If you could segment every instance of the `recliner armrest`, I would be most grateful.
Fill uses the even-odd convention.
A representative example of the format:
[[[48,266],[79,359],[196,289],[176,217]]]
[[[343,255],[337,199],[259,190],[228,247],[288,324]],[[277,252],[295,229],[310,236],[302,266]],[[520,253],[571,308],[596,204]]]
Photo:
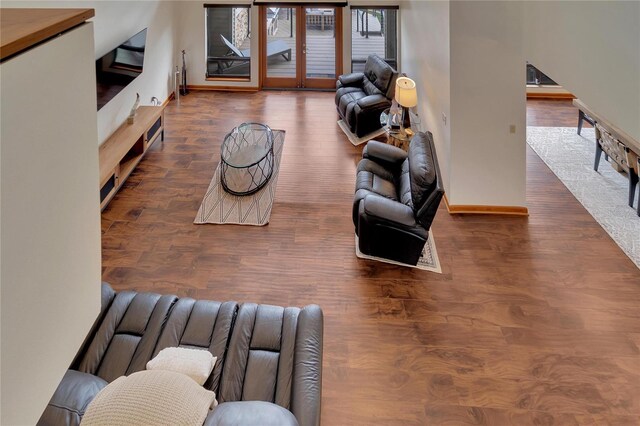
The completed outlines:
[[[320,307],[316,305],[307,305],[299,312],[294,355],[294,365],[293,369],[291,411],[301,425],[320,426],[323,341],[323,313]]]
[[[374,94],[362,98],[357,101],[357,106],[362,110],[382,110],[391,106],[391,101],[382,94]]]
[[[362,72],[355,72],[357,73],[352,73],[339,76],[338,80],[343,87],[358,87],[362,86],[364,75]]]
[[[373,194],[369,194],[362,200],[364,211],[367,215],[375,217],[410,228],[417,226],[415,219],[413,210],[409,206],[381,196]]]
[[[372,140],[368,142],[363,151],[363,158],[374,160],[380,160],[394,165],[398,165],[404,161],[407,157],[407,153],[400,148],[377,141]]]

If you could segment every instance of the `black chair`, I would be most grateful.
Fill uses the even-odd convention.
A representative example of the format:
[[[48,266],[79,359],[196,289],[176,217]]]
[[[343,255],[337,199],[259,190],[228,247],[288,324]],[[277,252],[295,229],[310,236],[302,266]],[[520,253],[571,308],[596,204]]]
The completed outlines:
[[[383,111],[391,106],[395,91],[395,86],[398,72],[377,55],[370,55],[366,62],[364,72],[358,72],[339,76],[336,86],[336,92],[335,101],[338,112],[343,121],[347,124],[351,132],[360,138],[381,128],[380,116]]]
[[[376,141],[369,141],[363,151],[363,158],[357,166],[357,178],[353,209],[353,219],[358,237],[360,251],[365,254],[414,265],[418,262],[428,237],[428,233],[444,193],[432,134],[419,132],[411,140],[408,151]]]

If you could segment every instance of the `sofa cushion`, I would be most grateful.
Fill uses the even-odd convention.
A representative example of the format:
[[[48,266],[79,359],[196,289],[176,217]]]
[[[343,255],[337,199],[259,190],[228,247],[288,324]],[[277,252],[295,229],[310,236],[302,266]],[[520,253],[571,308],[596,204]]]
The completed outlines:
[[[71,425],[79,425],[82,418],[89,404],[101,389],[108,385],[106,381],[94,375],[73,370],[68,370],[60,383],[38,422],[38,426]]]
[[[119,377],[100,391],[89,405],[82,420],[82,426],[118,426],[141,425],[201,425],[205,421],[210,409],[215,402],[215,393],[204,389],[186,375],[171,371],[154,370],[156,371],[140,371],[127,376]]]
[[[147,362],[150,360],[161,330],[167,318],[168,313],[177,298],[172,296],[149,293],[120,292],[115,297],[87,350],[80,361],[78,370],[82,372],[96,375],[109,382],[121,376],[144,370]]]
[[[400,175],[399,179],[398,192],[399,201],[409,207],[413,209],[413,204],[411,186],[411,182],[409,170],[409,163],[410,162],[406,161],[402,163]]]
[[[366,190],[393,200],[397,200],[396,188],[393,182],[385,179],[373,173],[365,171],[362,171],[357,174],[356,191],[361,190]]]
[[[354,111],[355,106],[358,100],[366,97],[367,96],[362,90],[358,89],[357,90],[353,90],[343,94],[339,101],[338,105],[338,109],[342,117],[345,118],[350,127],[352,131],[355,129],[355,125],[356,119]]]
[[[217,359],[208,351],[204,349],[198,349],[179,347],[169,347],[164,349],[145,365],[147,370],[160,370],[177,372],[186,375],[194,380],[198,385],[202,386],[209,377],[213,369]]]
[[[368,95],[384,95],[384,93],[372,82],[366,79],[364,81],[363,87],[363,91]]]
[[[436,171],[429,144],[429,140],[426,134],[419,132],[411,140],[408,153],[409,172],[411,183],[411,198],[416,209],[420,208],[429,195],[434,190],[436,183]]]
[[[340,101],[343,96],[350,93],[358,92],[362,92],[362,89],[358,87],[343,87],[336,90],[335,101],[335,102],[339,109],[340,103]]]
[[[298,426],[298,422],[291,412],[277,405],[271,403],[260,401],[242,401],[238,402],[230,402],[222,403],[209,414],[204,422],[204,426]]]
[[[205,383],[204,387],[217,393],[226,349],[230,332],[238,307],[237,302],[220,302],[182,298],[176,302],[161,334],[153,355],[154,357],[163,349],[170,347],[182,347],[196,349],[205,349],[218,359],[211,374]]]
[[[278,307],[267,305],[243,304],[239,309],[231,336],[222,374],[223,380],[220,385],[220,402],[255,400],[273,402],[288,409],[290,401],[293,351],[299,309]]]
[[[364,73],[366,78],[372,82],[375,87],[379,89],[382,93],[386,93],[390,85],[394,78],[395,70],[377,55],[370,55],[366,61]]]

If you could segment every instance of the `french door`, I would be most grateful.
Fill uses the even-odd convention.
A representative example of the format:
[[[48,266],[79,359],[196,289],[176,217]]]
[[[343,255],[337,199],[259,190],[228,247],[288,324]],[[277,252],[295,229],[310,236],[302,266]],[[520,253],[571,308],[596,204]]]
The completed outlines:
[[[294,88],[327,89],[335,88],[335,82],[342,69],[342,7],[303,5],[305,6],[274,5],[260,6],[260,68],[262,87],[269,88]]]

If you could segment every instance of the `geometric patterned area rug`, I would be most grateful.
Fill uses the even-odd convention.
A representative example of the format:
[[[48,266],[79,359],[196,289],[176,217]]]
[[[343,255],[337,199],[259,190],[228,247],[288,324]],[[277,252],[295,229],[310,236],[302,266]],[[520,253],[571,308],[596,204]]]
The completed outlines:
[[[609,165],[603,154],[597,172],[593,170],[595,154],[595,132],[593,128],[583,128],[582,135],[577,135],[576,127],[527,127],[527,143],[610,236],[629,258],[640,268],[640,217],[637,216],[636,209],[628,206],[628,180],[625,173],[619,173]],[[637,192],[634,208],[639,201]]]
[[[220,183],[220,165],[217,167],[208,189],[193,224],[228,224],[262,226],[268,224],[274,200],[284,143],[285,131],[281,130],[273,130],[274,142],[274,167],[271,178],[265,186],[253,194],[245,196],[238,196],[227,193]]]
[[[432,231],[430,229],[427,241],[423,249],[421,256],[418,261],[417,265],[411,265],[387,259],[364,254],[359,250],[358,236],[355,237],[355,242],[356,256],[363,259],[370,260],[406,267],[419,269],[437,273],[442,273],[440,264]]]
[[[369,134],[359,138],[354,134],[352,133],[346,124],[343,120],[340,120],[337,122],[340,128],[354,146],[357,146],[377,137],[385,133],[385,129],[381,128]]]

